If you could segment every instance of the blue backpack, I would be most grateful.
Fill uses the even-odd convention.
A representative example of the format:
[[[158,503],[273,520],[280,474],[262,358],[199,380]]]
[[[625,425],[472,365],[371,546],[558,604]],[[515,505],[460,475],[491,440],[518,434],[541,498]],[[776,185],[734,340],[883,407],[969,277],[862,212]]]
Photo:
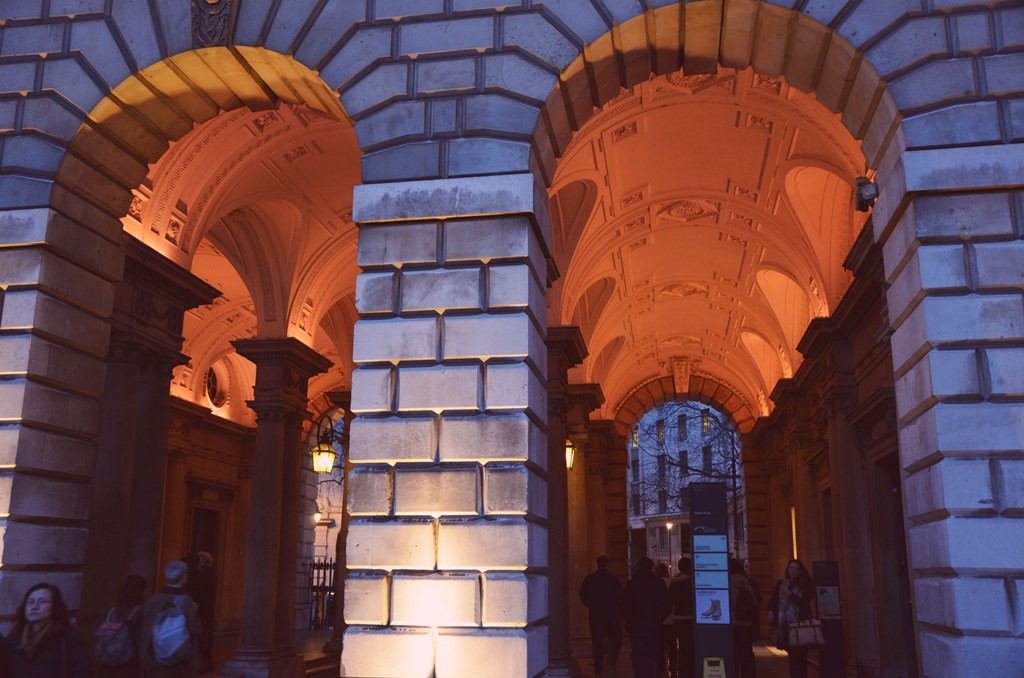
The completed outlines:
[[[185,613],[183,607],[185,596],[179,595],[174,598],[173,603],[168,603],[155,617],[152,632],[152,645],[154,656],[159,663],[165,665],[175,665],[191,658],[192,654],[192,646]]]

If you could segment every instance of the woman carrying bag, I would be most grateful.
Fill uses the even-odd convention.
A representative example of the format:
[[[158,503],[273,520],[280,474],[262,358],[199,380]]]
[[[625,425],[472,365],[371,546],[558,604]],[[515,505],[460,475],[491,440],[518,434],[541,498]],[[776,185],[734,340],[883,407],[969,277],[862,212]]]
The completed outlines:
[[[791,643],[791,630],[800,622],[813,619],[811,604],[814,598],[814,584],[807,570],[799,560],[794,559],[788,563],[784,577],[778,581],[768,605],[767,618],[769,624],[776,627],[776,646],[788,652],[790,678],[807,678],[807,651],[816,644],[798,645]]]

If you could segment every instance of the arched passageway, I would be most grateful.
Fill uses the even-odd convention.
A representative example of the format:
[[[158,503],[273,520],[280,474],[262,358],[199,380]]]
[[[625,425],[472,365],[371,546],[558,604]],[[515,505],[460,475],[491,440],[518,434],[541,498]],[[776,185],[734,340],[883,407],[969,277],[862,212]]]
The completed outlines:
[[[156,0],[145,6],[16,2],[2,26],[0,95],[2,247],[4,370],[1,422],[5,527],[0,589],[5,611],[30,578],[53,576],[79,608],[92,548],[107,525],[89,490],[95,478],[126,473],[102,431],[131,432],[124,446],[139,453],[163,439],[167,373],[182,351],[174,317],[209,300],[216,291],[140,249],[138,269],[171,280],[146,287],[174,311],[158,344],[163,377],[130,376],[139,389],[114,392],[102,386],[112,358],[133,362],[108,348],[119,305],[123,266],[122,218],[166,144],[222,111],[302,106],[340,117],[339,99],[364,152],[350,220],[359,224],[351,408],[353,517],[343,673],[350,675],[469,675],[499,651],[508,659],[495,672],[529,676],[566,669],[566,623],[557,556],[569,518],[560,460],[565,428],[584,427],[602,464],[622,449],[615,417],[591,418],[595,408],[614,413],[639,386],[672,380],[672,393],[704,393],[733,412],[748,408],[747,480],[761,479],[768,527],[773,503],[820,491],[824,477],[858,480],[849,452],[871,448],[904,491],[917,643],[927,675],[965,675],[978,666],[997,672],[1020,661],[1012,545],[1018,543],[1014,493],[1022,390],[1013,367],[1021,349],[1020,286],[1016,271],[1021,172],[1018,113],[1022,13],[1013,3],[880,6],[870,2],[780,4],[737,0],[692,2],[386,3],[193,3]],[[636,293],[632,271],[605,269],[616,241],[588,240],[587,219],[608,187],[588,175],[554,186],[575,142],[601,125],[594,112],[660,78],[688,80],[692,99],[717,95],[698,86],[731,71],[782,88],[808,93],[853,136],[881,191],[868,228],[846,241],[746,238],[742,219],[708,249],[721,255],[741,246],[789,251],[793,259],[745,269],[751,305],[718,301],[717,315],[750,319],[693,342],[670,325],[665,348],[648,329],[602,326],[600,308],[622,319],[622,297]],[[345,313],[332,298],[310,313],[300,289],[332,275],[295,280],[287,266],[262,270],[257,247],[227,247],[228,235],[295,218],[272,198],[208,231],[261,312],[257,324],[287,341],[237,349],[269,367],[255,370],[252,410],[266,421],[282,402],[292,415],[328,409],[309,402],[308,377],[323,368],[309,319],[325,319],[345,352]],[[768,197],[786,194],[795,221],[818,222],[851,186],[844,162],[797,164],[765,190],[742,182],[668,210],[647,209],[645,229],[669,219],[708,236],[712,198],[731,207],[751,199],[751,227],[778,215]],[[302,459],[295,418],[256,429],[255,457]],[[709,298],[728,287],[713,271],[694,271],[656,300],[690,311],[705,279]],[[849,361],[892,377],[894,398],[850,399]],[[292,537],[282,530],[266,585],[282,620],[293,592],[282,581]],[[610,462],[593,483],[599,515],[625,495],[624,467]],[[288,656],[286,623],[249,630],[276,657]],[[264,478],[260,491],[290,506],[299,483]],[[645,137],[626,124],[602,143],[625,150]],[[685,357],[708,349],[699,366],[658,360],[672,345]],[[878,662],[857,632],[849,655],[869,667]],[[830,541],[847,548],[861,537],[845,523]],[[744,134],[774,136],[752,118],[736,120]],[[894,432],[870,426],[894,402]],[[867,442],[843,448],[852,420]],[[821,521],[797,515],[806,539]],[[890,341],[892,366],[871,347]],[[262,249],[287,258],[289,249],[267,240]],[[842,261],[871,284],[849,283]],[[821,401],[833,405],[817,420],[806,417]],[[130,482],[132,493],[153,495],[152,486]],[[810,465],[782,463],[793,449]],[[73,544],[58,555],[46,547],[57,541]],[[261,382],[274,369],[289,379]],[[544,190],[558,188],[550,212]],[[589,261],[573,277],[572,258]],[[769,425],[754,423],[775,406]]]

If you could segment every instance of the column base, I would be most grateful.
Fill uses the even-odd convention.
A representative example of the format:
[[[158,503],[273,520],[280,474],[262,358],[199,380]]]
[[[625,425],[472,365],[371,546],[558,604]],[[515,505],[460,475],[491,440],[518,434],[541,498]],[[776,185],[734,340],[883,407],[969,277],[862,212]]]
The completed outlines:
[[[575,659],[571,658],[553,658],[549,659],[549,664],[543,673],[544,678],[577,678],[582,674],[578,664]]]
[[[226,662],[220,672],[221,676],[241,676],[245,678],[302,678],[305,673],[305,660],[301,655],[272,656],[266,657],[241,655]]]

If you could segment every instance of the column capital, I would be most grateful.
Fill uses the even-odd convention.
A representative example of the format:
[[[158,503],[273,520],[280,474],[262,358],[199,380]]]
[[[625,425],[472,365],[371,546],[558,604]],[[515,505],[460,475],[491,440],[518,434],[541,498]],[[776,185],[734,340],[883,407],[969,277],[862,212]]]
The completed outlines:
[[[325,371],[332,367],[332,362],[294,337],[241,339],[230,342],[239,354],[257,365],[254,399],[249,405],[259,412],[262,407],[273,408],[277,403],[292,409],[304,411],[308,407],[307,397],[308,378]]]

